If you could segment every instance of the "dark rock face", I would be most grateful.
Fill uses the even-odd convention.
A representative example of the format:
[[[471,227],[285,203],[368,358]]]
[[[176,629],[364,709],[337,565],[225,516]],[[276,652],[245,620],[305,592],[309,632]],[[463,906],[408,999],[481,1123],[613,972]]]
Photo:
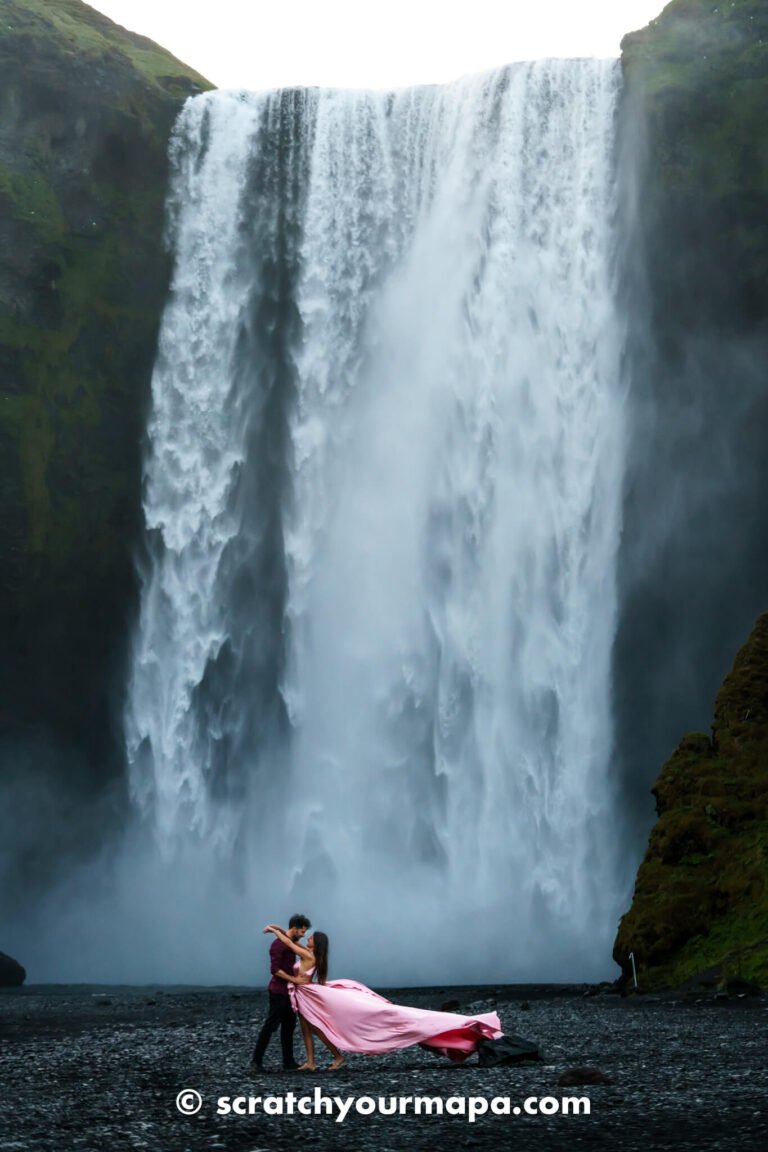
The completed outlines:
[[[754,993],[757,984],[768,985],[768,614],[759,619],[747,644],[742,648],[717,697],[712,735],[697,733],[686,736],[662,770],[653,790],[659,817],[638,874],[632,908],[621,920],[613,957],[621,965],[628,983],[631,977],[629,953],[634,951],[641,985],[680,984],[706,969],[710,982],[722,982],[733,995]]]
[[[78,0],[4,0],[0,28],[0,554],[3,558],[0,618],[0,777],[15,769],[20,748],[45,747],[45,754],[31,753],[38,777],[47,756],[55,776],[69,767],[69,784],[82,775],[83,792],[95,793],[119,771],[121,755],[114,724],[136,591],[134,560],[141,516],[141,446],[156,334],[167,285],[168,265],[162,243],[168,136],[183,99],[207,82],[149,41],[125,31]]]
[[[654,315],[664,328],[687,330],[713,327],[719,331],[764,323],[768,313],[768,223],[764,208],[768,184],[768,168],[761,131],[768,97],[768,12],[762,0],[731,0],[719,6],[707,0],[673,0],[646,29],[626,36],[622,44],[624,76],[632,97],[642,101],[647,118],[650,188],[655,202],[643,207],[652,227],[663,223],[665,235],[654,248],[657,259],[651,269]],[[674,234],[674,248],[662,243]]]
[[[625,96],[622,133],[634,161],[627,202],[634,207],[634,227],[627,241],[625,286],[633,324],[631,414],[634,432],[628,470],[620,577],[623,606],[615,653],[618,742],[628,806],[641,813],[649,765],[664,761],[684,730],[708,726],[712,701],[738,647],[768,603],[768,520],[763,512],[768,484],[768,387],[764,376],[768,353],[768,170],[761,122],[768,107],[768,8],[757,0],[736,0],[720,6],[700,0],[673,0],[649,27],[624,39]],[[766,721],[768,628],[763,616],[717,697],[713,737],[701,732],[685,737],[655,783],[658,819],[637,878],[632,909],[622,920],[613,954],[630,982],[629,952],[635,952],[642,987],[687,981],[710,968],[714,985],[730,977],[767,981],[768,897],[766,893]]]
[[[26,971],[20,963],[11,957],[0,951],[0,987],[17,987],[22,986],[26,978]]]
[[[620,568],[621,614],[615,651],[615,698],[621,782],[638,849],[653,818],[648,794],[652,771],[667,758],[682,732],[707,727],[712,702],[737,649],[768,602],[768,518],[763,514],[768,483],[768,392],[764,367],[768,359],[768,172],[762,123],[768,103],[768,7],[759,0],[673,0],[647,29],[624,38],[625,93],[621,134],[625,151],[626,219],[631,223],[624,256],[624,285],[631,329],[630,436]]]

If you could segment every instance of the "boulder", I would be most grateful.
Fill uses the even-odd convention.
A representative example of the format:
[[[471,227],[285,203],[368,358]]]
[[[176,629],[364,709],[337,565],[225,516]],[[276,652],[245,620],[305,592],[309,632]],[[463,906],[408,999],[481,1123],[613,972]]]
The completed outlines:
[[[0,952],[0,987],[18,987],[22,985],[26,978],[26,971],[22,965],[17,961],[3,952]]]
[[[590,1085],[610,1084],[614,1081],[599,1068],[587,1066],[579,1066],[565,1072],[558,1078],[558,1087],[570,1087]]]

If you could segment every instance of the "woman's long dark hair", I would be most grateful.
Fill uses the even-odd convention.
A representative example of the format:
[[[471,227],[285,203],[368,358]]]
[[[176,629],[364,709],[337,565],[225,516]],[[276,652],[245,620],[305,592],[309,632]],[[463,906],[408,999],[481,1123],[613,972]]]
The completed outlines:
[[[328,937],[324,932],[315,932],[313,935],[313,951],[315,960],[316,972],[316,979],[319,984],[325,984],[327,979],[328,969],[329,944]]]

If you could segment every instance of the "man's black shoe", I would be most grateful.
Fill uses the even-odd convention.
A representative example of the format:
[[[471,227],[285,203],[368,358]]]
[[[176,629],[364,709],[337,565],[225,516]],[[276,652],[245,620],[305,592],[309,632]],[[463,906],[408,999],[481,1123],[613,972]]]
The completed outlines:
[[[250,1074],[254,1075],[263,1074],[265,1070],[260,1062],[255,1061],[251,1061],[249,1065],[247,1070]]]
[[[290,1063],[292,1064],[283,1065],[283,1071],[294,1071],[298,1070],[300,1066],[296,1062]]]

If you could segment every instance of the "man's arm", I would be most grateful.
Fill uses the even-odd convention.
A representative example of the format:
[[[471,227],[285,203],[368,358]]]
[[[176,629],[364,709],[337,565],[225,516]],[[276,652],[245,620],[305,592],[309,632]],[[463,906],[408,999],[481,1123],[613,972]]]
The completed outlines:
[[[270,970],[272,975],[289,983],[300,984],[310,983],[312,978],[302,974],[295,975],[287,972],[282,966],[286,957],[285,949],[280,940],[276,939],[272,944],[270,948]]]
[[[311,977],[306,974],[288,974],[281,968],[272,974],[290,983],[297,984],[305,984],[311,982]]]

